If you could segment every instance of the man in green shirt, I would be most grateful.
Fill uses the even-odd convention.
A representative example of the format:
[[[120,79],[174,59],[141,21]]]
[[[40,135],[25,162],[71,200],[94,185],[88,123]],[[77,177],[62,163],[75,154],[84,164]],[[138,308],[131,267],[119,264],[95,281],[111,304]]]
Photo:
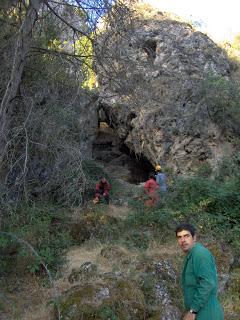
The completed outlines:
[[[224,317],[222,308],[217,298],[217,293],[218,281],[215,260],[210,251],[201,244],[196,242],[196,229],[190,224],[181,224],[175,230],[177,241],[180,247],[186,255],[184,261],[181,282],[183,293],[186,312],[182,320],[223,320]]]

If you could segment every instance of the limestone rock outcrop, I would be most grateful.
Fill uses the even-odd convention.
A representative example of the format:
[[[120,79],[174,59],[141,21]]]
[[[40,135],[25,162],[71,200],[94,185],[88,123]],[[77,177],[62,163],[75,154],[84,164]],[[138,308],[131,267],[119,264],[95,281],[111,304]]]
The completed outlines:
[[[213,75],[228,79],[230,71],[226,55],[214,42],[203,33],[195,31],[189,24],[171,19],[160,12],[152,11],[150,19],[138,14],[127,31],[118,26],[114,29],[112,38],[105,38],[102,34],[99,44],[103,51],[101,65],[97,65],[100,94],[99,105],[106,113],[109,125],[115,130],[123,143],[137,155],[146,157],[153,165],[159,162],[176,172],[185,173],[192,171],[203,163],[208,162],[212,167],[226,154],[231,153],[231,145],[222,131],[211,116],[207,102],[198,94],[203,80]],[[104,55],[104,47],[107,43],[110,50]],[[111,55],[111,64],[108,62]]]

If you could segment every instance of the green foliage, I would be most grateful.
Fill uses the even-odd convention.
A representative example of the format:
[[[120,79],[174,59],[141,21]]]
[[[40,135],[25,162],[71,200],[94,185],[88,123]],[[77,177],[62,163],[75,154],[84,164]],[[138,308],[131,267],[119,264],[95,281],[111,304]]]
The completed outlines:
[[[168,224],[170,220],[171,222],[171,217],[169,212],[165,212],[164,210],[160,209],[155,209],[143,208],[143,210],[135,212],[129,215],[126,221],[126,224],[135,227],[143,226],[144,227],[152,227],[159,228],[163,227],[163,230]]]
[[[71,225],[71,233],[72,237],[75,241],[75,244],[80,244],[85,241],[91,239],[97,239],[103,242],[109,242],[119,238],[120,234],[120,230],[122,230],[121,222],[111,216],[106,214],[106,205],[99,205],[94,208],[95,209],[88,212],[86,210],[83,216],[76,224]]]
[[[233,179],[233,180],[239,176],[240,156],[240,152],[238,147],[235,152],[231,158],[227,158],[223,159],[219,166],[218,170],[216,174],[216,180],[220,182],[224,182],[226,180]]]
[[[222,130],[226,131],[228,129],[233,127],[233,123],[236,122],[236,125],[240,125],[240,89],[237,83],[226,78],[221,76],[211,75],[203,81],[200,87],[199,92],[199,96],[204,100],[208,107],[209,114]]]
[[[65,212],[60,208],[52,206],[34,205],[32,206],[26,206],[9,211],[3,222],[3,226],[2,230],[9,234],[7,235],[2,233],[0,238],[1,258],[2,271],[8,272],[10,271],[17,272],[17,269],[13,270],[14,265],[18,262],[18,267],[23,274],[29,271],[34,273],[42,271],[42,263],[44,263],[50,271],[56,272],[65,259],[63,254],[66,248],[68,248],[72,241],[67,230],[64,226],[64,222],[66,219]],[[28,250],[31,246],[32,250]]]
[[[81,56],[82,64],[82,69],[84,77],[84,79],[81,85],[85,88],[93,89],[95,85],[96,80],[95,79],[95,74],[93,70],[93,44],[92,42],[93,38],[93,34],[89,37],[83,36],[78,40],[75,43],[76,51],[79,56]]]
[[[183,179],[183,178],[177,180],[175,186],[174,191],[171,195],[167,206],[176,221],[190,221],[195,224],[200,229],[202,234],[214,234],[219,240],[224,233],[224,240],[231,244],[239,252],[240,238],[240,214],[240,185],[239,154],[235,154],[237,155],[231,159],[227,159],[220,165],[219,170],[214,179],[204,177],[196,176]]]
[[[196,172],[197,176],[204,177],[210,177],[213,172],[213,170],[210,164],[206,162],[207,163],[205,163],[198,167],[197,174]]]
[[[237,34],[232,42],[232,43],[227,42],[223,43],[223,47],[225,50],[228,56],[231,70],[232,72],[232,77],[238,81],[240,80],[240,73],[239,75],[240,67],[240,34]]]
[[[145,231],[133,229],[134,230],[130,230],[123,235],[123,244],[124,244],[129,248],[137,248],[141,250],[145,250],[148,248],[150,239],[150,233],[147,231]]]
[[[140,287],[143,292],[147,303],[151,305],[154,305],[155,301],[155,294],[154,289],[156,285],[156,278],[154,272],[149,272],[147,273],[143,273],[140,278],[139,281]]]
[[[114,308],[114,306],[104,306],[100,309],[99,314],[99,318],[105,320],[103,319],[115,320],[119,320],[119,318],[116,314]]]
[[[163,206],[160,208],[148,208],[144,207],[143,201],[135,201],[131,203],[133,204],[132,211],[128,216],[124,222],[123,230],[127,230],[122,235],[123,240],[124,238],[124,243],[127,247],[132,248],[147,249],[151,240],[155,239],[159,239],[161,242],[165,242],[166,240],[173,231],[172,224],[172,220],[173,218],[171,212],[167,210]]]

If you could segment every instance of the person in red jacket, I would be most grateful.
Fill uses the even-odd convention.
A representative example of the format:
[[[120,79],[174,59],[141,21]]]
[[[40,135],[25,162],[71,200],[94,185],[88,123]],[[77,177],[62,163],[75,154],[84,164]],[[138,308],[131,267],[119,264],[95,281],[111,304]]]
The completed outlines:
[[[109,204],[109,200],[110,196],[109,197],[109,192],[111,188],[110,184],[107,181],[105,177],[102,177],[98,183],[96,184],[95,191],[95,199],[93,200],[94,204],[100,202],[100,198],[103,197],[105,200],[107,204]]]
[[[144,188],[144,192],[149,198],[145,201],[145,205],[149,207],[155,207],[159,199],[159,186],[156,180],[154,173],[150,173],[149,175],[149,179],[145,182]]]

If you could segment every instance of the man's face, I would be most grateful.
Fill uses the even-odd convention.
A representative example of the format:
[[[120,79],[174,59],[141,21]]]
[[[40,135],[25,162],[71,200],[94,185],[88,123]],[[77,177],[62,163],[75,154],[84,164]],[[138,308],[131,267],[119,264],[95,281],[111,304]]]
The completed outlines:
[[[183,251],[184,253],[188,253],[192,248],[194,245],[196,241],[196,236],[192,236],[190,232],[191,231],[183,230],[177,233],[177,240],[180,247]]]

